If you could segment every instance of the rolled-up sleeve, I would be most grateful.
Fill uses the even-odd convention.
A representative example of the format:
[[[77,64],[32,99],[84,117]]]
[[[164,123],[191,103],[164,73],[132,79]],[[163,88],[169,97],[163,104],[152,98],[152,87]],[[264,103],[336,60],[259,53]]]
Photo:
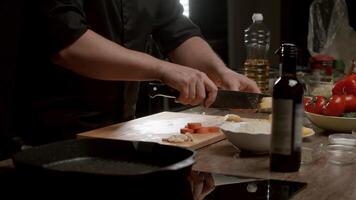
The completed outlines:
[[[158,42],[164,52],[164,53],[168,53],[176,48],[185,41],[191,37],[196,36],[203,37],[201,32],[199,28],[188,18],[182,14],[183,12],[183,8],[181,4],[180,4],[178,0],[161,0],[160,8],[158,13],[154,31],[153,30],[153,35],[154,39]]]
[[[87,31],[88,27],[84,11],[83,6],[85,0],[41,0],[41,12],[45,20],[44,26],[48,40],[47,42],[52,53],[55,53],[70,45],[78,39]]]

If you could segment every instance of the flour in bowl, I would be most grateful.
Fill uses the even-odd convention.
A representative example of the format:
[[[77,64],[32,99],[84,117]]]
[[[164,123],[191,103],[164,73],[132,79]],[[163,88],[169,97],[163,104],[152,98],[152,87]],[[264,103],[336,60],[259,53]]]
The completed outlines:
[[[238,124],[228,123],[228,122],[223,124],[221,127],[223,129],[233,132],[247,133],[254,134],[270,134],[271,128],[271,123],[266,120],[252,120],[254,121],[243,122]]]

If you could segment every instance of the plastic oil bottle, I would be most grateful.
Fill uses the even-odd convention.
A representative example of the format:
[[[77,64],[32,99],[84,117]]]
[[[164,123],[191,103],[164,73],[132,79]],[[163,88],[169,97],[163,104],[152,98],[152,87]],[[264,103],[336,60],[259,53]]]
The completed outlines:
[[[269,72],[270,64],[267,58],[268,53],[270,45],[270,32],[263,22],[263,15],[260,13],[254,13],[252,17],[253,22],[244,32],[244,42],[246,47],[247,55],[246,59],[244,63],[244,74],[248,77],[256,81],[257,84],[262,92],[269,92]]]

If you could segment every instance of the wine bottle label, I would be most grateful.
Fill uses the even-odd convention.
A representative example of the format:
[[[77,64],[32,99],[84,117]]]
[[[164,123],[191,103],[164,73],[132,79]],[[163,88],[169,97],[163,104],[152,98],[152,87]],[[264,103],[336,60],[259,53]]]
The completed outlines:
[[[302,104],[295,104],[295,110],[294,127],[294,149],[295,151],[299,151],[301,147],[302,141],[303,128],[304,120],[304,108]]]
[[[301,143],[301,139],[303,120],[303,107],[297,104],[294,108],[293,100],[277,99],[273,99],[273,110],[272,131],[271,152],[276,154],[287,155],[291,155],[292,151],[300,148]],[[295,108],[295,111],[292,110]]]

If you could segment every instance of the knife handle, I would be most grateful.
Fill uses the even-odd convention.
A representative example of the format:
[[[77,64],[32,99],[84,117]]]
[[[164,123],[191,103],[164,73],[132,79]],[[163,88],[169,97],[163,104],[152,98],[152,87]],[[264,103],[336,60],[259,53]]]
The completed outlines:
[[[149,83],[148,86],[148,90],[149,96],[152,98],[156,98],[154,97],[160,96],[170,98],[178,98],[180,94],[178,90],[172,88],[162,83]]]

